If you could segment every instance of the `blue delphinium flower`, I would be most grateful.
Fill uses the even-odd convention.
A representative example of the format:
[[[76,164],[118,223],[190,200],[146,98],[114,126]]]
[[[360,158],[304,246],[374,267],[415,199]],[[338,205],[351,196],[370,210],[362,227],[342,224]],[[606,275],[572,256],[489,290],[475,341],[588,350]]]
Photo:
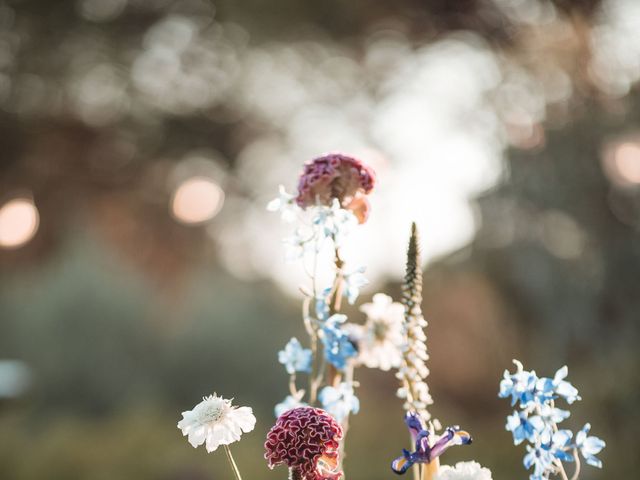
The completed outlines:
[[[564,429],[556,432],[553,435],[550,442],[543,447],[550,451],[554,457],[562,461],[572,462],[574,460],[573,456],[569,453],[573,447],[572,441],[573,433],[569,430]]]
[[[591,427],[588,422],[576,435],[576,446],[588,464],[598,468],[602,468],[602,461],[595,457],[607,444],[601,439],[597,437],[587,435]]]
[[[549,398],[551,399],[559,397],[563,398],[570,404],[581,399],[576,388],[570,383],[564,380],[568,374],[568,367],[565,365],[556,372],[553,379],[547,378],[539,378],[536,384],[536,388],[539,397]]]
[[[571,412],[556,407],[554,401],[561,398],[570,404],[581,399],[577,390],[572,384],[565,380],[569,369],[565,366],[557,370],[553,378],[542,377],[538,378],[534,372],[525,371],[520,362],[514,360],[516,367],[516,373],[505,372],[500,384],[499,397],[506,398],[511,397],[512,405],[518,405],[519,409],[507,417],[506,429],[513,434],[514,444],[518,445],[526,439],[529,443],[524,460],[525,467],[529,469],[533,466],[535,471],[530,476],[530,480],[539,480],[548,479],[550,475],[563,471],[562,462],[574,462],[577,449],[591,466],[601,467],[602,462],[595,457],[606,445],[600,438],[587,436],[590,427],[589,423],[575,436],[570,430],[558,429],[557,425],[569,417]]]
[[[327,386],[320,391],[318,398],[324,409],[339,421],[341,421],[351,413],[357,414],[360,407],[359,399],[355,396],[352,383],[347,382],[342,382],[337,387]]]
[[[289,374],[293,374],[297,372],[311,372],[312,360],[312,353],[310,349],[304,349],[298,340],[294,336],[287,344],[283,350],[279,351],[278,356],[279,362],[284,365]]]
[[[430,432],[424,428],[422,421],[418,415],[414,412],[408,412],[405,416],[405,422],[410,431],[416,449],[413,453],[403,449],[403,455],[395,459],[392,463],[391,467],[394,472],[398,474],[404,474],[409,468],[415,464],[427,464],[440,456],[445,450],[454,445],[464,445],[472,442],[471,436],[465,431],[460,430],[458,426],[450,427],[446,428],[444,433],[433,443],[429,443]]]
[[[338,247],[348,235],[351,230],[358,224],[358,220],[352,212],[341,207],[338,200],[334,199],[331,206],[320,205],[315,207],[312,223],[316,230],[318,238],[322,241],[327,238],[331,238]]]
[[[279,185],[279,196],[275,199],[269,202],[267,206],[267,211],[280,212],[282,219],[289,224],[295,220],[301,209],[295,204],[295,195],[287,193],[283,185]]]
[[[356,269],[344,274],[344,293],[346,296],[349,304],[353,305],[357,299],[360,293],[360,288],[368,284],[368,281],[364,275],[365,267],[360,267]]]
[[[547,427],[545,423],[541,417],[536,415],[529,417],[527,413],[523,411],[518,412],[514,410],[513,414],[507,417],[506,430],[511,431],[513,435],[514,444],[518,445],[525,440],[534,443],[546,433]]]
[[[538,406],[538,411],[540,416],[547,424],[556,423],[556,424],[561,422],[570,416],[570,412],[567,410],[563,410],[554,406],[549,403],[544,403]]]
[[[522,364],[518,361],[514,359],[517,369],[513,374],[505,370],[503,375],[503,379],[500,384],[499,398],[506,398],[511,396],[511,405],[513,406],[518,402],[525,405],[534,399],[533,393],[535,390],[537,379],[535,372],[524,371]]]
[[[303,406],[307,406],[308,404],[300,401],[300,399],[295,397],[289,394],[282,402],[276,405],[274,411],[277,418],[283,413],[291,409]]]
[[[325,321],[322,326],[324,350],[326,360],[339,370],[344,370],[348,359],[357,355],[357,351],[354,345],[349,338],[348,334],[339,326],[346,321],[347,317],[341,314],[334,314]]]
[[[554,468],[554,460],[555,458],[551,452],[544,448],[527,445],[527,453],[522,461],[527,470],[534,466],[534,472],[529,476],[530,480],[539,480],[548,479],[549,474]]]

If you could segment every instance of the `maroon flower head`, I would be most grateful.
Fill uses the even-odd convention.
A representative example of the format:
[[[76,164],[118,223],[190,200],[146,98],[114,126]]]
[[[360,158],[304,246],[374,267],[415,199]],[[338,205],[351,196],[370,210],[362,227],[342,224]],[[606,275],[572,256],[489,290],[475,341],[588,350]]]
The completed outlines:
[[[303,480],[337,480],[342,476],[342,472],[338,470],[338,452],[339,442],[342,437],[342,428],[333,417],[323,410],[311,407],[299,407],[287,411],[281,415],[269,432],[265,444],[266,451],[265,456],[271,469],[278,465],[284,464],[296,471]]]
[[[365,222],[368,215],[369,205],[365,195],[371,192],[375,184],[375,173],[371,168],[354,158],[338,153],[334,153],[319,157],[306,164],[299,180],[296,202],[302,208],[318,204],[330,206],[333,199],[337,199],[343,208],[351,209],[358,218],[361,224]]]

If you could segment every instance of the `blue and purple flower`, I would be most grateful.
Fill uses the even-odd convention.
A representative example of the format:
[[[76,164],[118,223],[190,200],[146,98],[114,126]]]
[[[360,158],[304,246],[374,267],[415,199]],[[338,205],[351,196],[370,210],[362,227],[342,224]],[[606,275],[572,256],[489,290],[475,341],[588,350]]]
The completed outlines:
[[[469,433],[461,430],[458,426],[448,427],[442,435],[436,440],[432,442],[430,439],[431,433],[424,428],[422,421],[416,413],[412,412],[408,412],[405,416],[405,422],[410,431],[416,449],[413,453],[403,449],[403,455],[395,459],[392,463],[391,467],[394,472],[398,474],[403,474],[411,467],[415,464],[428,464],[438,457],[451,446],[456,445],[464,445],[472,443],[472,439]]]

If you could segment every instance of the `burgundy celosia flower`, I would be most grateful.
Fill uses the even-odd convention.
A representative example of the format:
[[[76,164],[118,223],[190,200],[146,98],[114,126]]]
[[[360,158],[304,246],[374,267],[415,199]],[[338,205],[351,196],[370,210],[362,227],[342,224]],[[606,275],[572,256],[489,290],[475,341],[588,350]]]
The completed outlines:
[[[278,465],[285,464],[295,472],[295,477],[304,480],[337,480],[342,476],[342,472],[338,470],[338,452],[339,442],[342,437],[342,428],[333,417],[323,410],[311,407],[299,407],[287,411],[280,416],[268,434],[265,444],[266,451],[265,456],[271,469]]]
[[[299,180],[296,202],[302,208],[318,204],[330,206],[333,199],[337,199],[342,207],[352,210],[362,224],[366,221],[369,209],[369,204],[365,196],[372,190],[375,184],[375,173],[371,168],[354,158],[338,153],[334,153],[319,157],[306,164]]]

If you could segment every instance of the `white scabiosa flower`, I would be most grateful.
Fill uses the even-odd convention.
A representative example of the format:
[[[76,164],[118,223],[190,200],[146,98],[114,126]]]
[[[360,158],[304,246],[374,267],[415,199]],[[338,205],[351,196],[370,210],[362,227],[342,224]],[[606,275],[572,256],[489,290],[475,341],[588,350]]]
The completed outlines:
[[[404,306],[397,302],[393,302],[392,298],[382,293],[374,294],[372,303],[361,305],[360,310],[366,314],[367,320],[364,326],[353,332],[358,343],[359,361],[369,368],[378,368],[385,371],[400,367],[402,360],[402,349],[404,342],[403,328],[404,314]]]
[[[193,410],[182,412],[183,419],[178,422],[177,427],[182,430],[183,435],[188,437],[188,441],[194,448],[205,443],[207,452],[213,452],[221,445],[228,445],[239,440],[243,432],[247,433],[254,429],[256,419],[250,407],[233,407],[230,401],[214,394],[203,398],[203,401],[196,405]]]
[[[469,461],[467,462],[458,462],[454,467],[448,466],[441,466],[434,478],[434,480],[492,480],[492,474],[490,470],[482,466],[478,463],[474,461]]]

